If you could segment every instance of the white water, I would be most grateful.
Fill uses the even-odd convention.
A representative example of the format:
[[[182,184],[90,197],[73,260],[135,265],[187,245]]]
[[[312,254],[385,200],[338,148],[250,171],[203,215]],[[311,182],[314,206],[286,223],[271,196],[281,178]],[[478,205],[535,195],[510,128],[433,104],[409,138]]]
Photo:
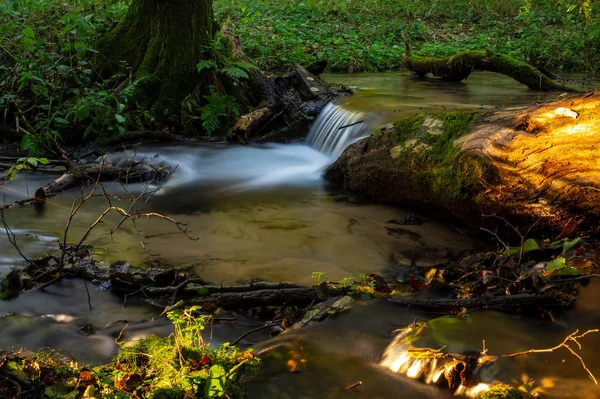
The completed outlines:
[[[329,103],[321,112],[314,123],[307,137],[307,141],[312,147],[321,152],[327,154],[334,160],[352,143],[365,136],[365,114],[354,111],[350,111],[336,104]]]
[[[316,120],[307,137],[308,144],[270,144],[251,146],[214,147],[210,146],[181,148],[171,147],[138,151],[135,155],[137,159],[145,158],[154,163],[162,162],[177,167],[176,173],[165,185],[165,189],[195,186],[210,187],[210,191],[216,194],[233,194],[245,191],[277,187],[301,187],[318,186],[322,184],[321,175],[324,169],[336,159],[348,145],[364,136],[366,123],[362,122],[365,118],[364,113],[348,111],[340,106],[329,103],[322,111]],[[110,161],[117,164],[128,161],[134,155],[131,151],[111,157]],[[343,127],[356,123],[354,126]],[[165,194],[161,191],[158,195]]]

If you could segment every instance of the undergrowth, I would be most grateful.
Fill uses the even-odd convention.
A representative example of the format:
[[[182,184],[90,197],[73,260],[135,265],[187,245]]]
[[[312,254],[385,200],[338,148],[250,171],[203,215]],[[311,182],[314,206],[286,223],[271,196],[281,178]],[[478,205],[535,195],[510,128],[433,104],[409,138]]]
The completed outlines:
[[[475,0],[398,1],[392,0],[342,0],[338,1],[316,0],[283,0],[276,2],[265,0],[214,0],[215,10],[222,23],[231,26],[235,33],[240,34],[245,49],[264,69],[286,69],[290,62],[306,64],[322,59],[328,61],[331,71],[384,71],[400,66],[407,40],[414,55],[441,57],[453,55],[464,50],[489,50],[509,55],[530,63],[539,68],[574,71],[596,71],[600,55],[600,3],[580,0]]]
[[[204,340],[202,333],[209,321],[209,316],[197,314],[201,307],[193,307],[183,310],[176,310],[166,313],[176,331],[166,338],[151,336],[135,343],[123,342],[119,353],[111,363],[91,369],[80,365],[67,357],[51,352],[41,351],[33,354],[15,353],[5,353],[0,360],[0,372],[11,377],[0,382],[0,396],[5,397],[19,396],[23,388],[29,389],[30,397],[67,398],[95,398],[118,399],[143,398],[154,399],[241,397],[243,393],[242,375],[254,372],[260,362],[250,350],[242,351],[226,343],[212,349]]]
[[[124,15],[129,4],[129,0],[82,0],[71,2],[56,0],[8,0],[0,3],[0,139],[21,140],[21,149],[31,156],[50,155],[59,145],[76,145],[102,138],[118,135],[130,130],[156,130],[163,127],[151,109],[139,95],[149,83],[151,76],[135,80],[135,71],[123,61],[117,72],[111,76],[101,76],[97,66],[99,54],[95,48],[100,38],[111,30]],[[222,82],[230,82],[235,88],[248,79],[248,71],[256,67],[249,63],[229,60],[229,52],[216,37],[211,54],[215,54],[215,60],[203,65],[199,59],[198,73],[205,69],[215,69],[210,93],[195,91],[185,99],[182,107],[181,124],[184,130],[209,134],[215,132],[224,133],[230,118],[239,114],[239,107],[227,93],[232,88],[223,86]]]

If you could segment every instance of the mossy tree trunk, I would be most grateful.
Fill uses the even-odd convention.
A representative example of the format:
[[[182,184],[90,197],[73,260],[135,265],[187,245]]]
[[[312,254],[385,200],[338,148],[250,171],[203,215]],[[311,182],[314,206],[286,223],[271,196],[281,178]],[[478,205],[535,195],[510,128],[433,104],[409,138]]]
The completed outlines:
[[[127,13],[117,26],[99,42],[97,47],[100,53],[100,68],[103,74],[109,75],[117,70],[120,62],[125,61],[133,69],[136,79],[150,77],[142,86],[146,105],[151,106],[157,116],[171,119],[178,116],[182,99],[188,94],[202,81],[202,77],[196,70],[197,63],[202,59],[212,59],[211,54],[206,54],[206,47],[214,37],[217,27],[213,17],[212,0],[132,0]]]
[[[452,112],[408,116],[350,146],[326,172],[327,179],[371,200],[414,207],[476,229],[483,225],[492,230],[497,226],[507,229],[500,216],[524,232],[534,227],[551,231],[554,236],[565,237],[577,231],[600,230],[600,162],[597,157],[600,146],[600,91],[584,95],[539,105],[512,107],[497,110]]]
[[[403,61],[403,66],[420,76],[424,76],[429,73],[444,80],[457,82],[464,80],[475,70],[482,70],[504,74],[534,90],[577,92],[577,90],[558,84],[536,68],[526,63],[506,55],[480,51],[465,51],[456,55],[443,58],[422,57],[407,55]]]

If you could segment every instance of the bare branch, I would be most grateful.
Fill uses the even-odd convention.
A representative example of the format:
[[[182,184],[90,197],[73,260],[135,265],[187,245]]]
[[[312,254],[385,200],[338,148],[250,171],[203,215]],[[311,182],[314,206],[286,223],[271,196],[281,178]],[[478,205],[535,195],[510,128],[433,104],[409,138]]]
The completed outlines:
[[[569,341],[574,342],[579,348],[579,350],[583,349],[578,341],[578,339],[582,338],[591,333],[595,333],[600,332],[600,329],[591,329],[579,335],[579,330],[577,330],[566,337],[563,342],[556,346],[551,348],[543,349],[531,349],[526,351],[500,356],[504,358],[509,358],[526,355],[533,353],[550,353],[564,347],[580,361],[584,369],[595,384],[598,385],[598,382],[592,372],[588,368],[585,363],[582,357],[577,353],[568,345]]]

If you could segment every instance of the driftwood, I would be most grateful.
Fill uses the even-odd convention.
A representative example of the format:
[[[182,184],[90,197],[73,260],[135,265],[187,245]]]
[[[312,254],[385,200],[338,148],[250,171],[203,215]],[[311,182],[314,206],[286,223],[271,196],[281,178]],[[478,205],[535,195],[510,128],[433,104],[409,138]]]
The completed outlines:
[[[600,107],[600,92],[553,102],[495,110],[422,114],[401,118],[378,134],[351,145],[326,172],[326,178],[372,200],[417,208],[477,230],[484,225],[493,232],[498,227],[505,227],[504,219],[524,233],[531,228],[548,231],[555,237],[571,236],[580,231],[597,230],[600,217],[600,170],[597,151],[600,147],[599,118],[596,110]]]
[[[444,80],[457,82],[467,79],[471,72],[475,70],[482,70],[504,74],[525,85],[532,89],[546,91],[578,92],[577,90],[558,84],[535,67],[506,55],[480,51],[465,51],[453,56],[442,58],[419,57],[408,54],[403,60],[404,67],[420,76],[424,76],[429,73]]]
[[[525,294],[517,294],[508,296],[485,296],[463,299],[433,299],[421,300],[417,299],[413,300],[390,299],[389,301],[397,305],[439,313],[458,313],[465,309],[469,309],[482,308],[486,309],[493,308],[499,308],[505,311],[539,307],[547,308],[558,307],[568,307],[572,303],[573,299],[565,295],[557,294],[547,295]]]
[[[137,182],[143,182],[164,179],[171,171],[167,168],[164,170],[157,168],[145,163],[141,162],[131,166],[118,168],[111,164],[96,165],[80,165],[65,173],[55,180],[36,190],[34,197],[36,201],[43,201],[48,197],[53,196],[64,191],[77,187],[88,182],[97,180],[101,182],[106,181],[117,180],[130,183]]]

